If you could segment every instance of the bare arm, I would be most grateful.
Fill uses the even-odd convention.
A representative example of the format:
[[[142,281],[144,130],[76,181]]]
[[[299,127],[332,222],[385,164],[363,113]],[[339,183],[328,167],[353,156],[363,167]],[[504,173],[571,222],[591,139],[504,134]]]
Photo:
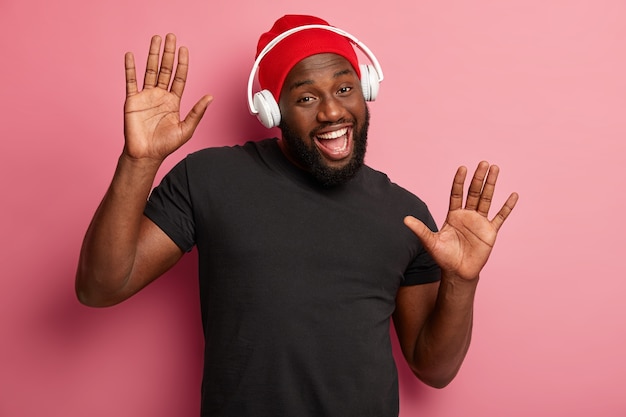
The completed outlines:
[[[450,208],[446,221],[438,233],[433,233],[420,221],[412,217],[407,217],[404,222],[420,239],[433,258],[442,268],[441,283],[402,288],[397,295],[397,305],[394,320],[403,353],[414,373],[427,384],[436,387],[444,387],[456,376],[469,347],[472,331],[474,298],[480,272],[488,260],[499,230],[519,199],[516,193],[511,194],[501,209],[492,220],[487,219],[499,171],[498,167],[481,161],[469,187],[466,203],[462,208],[466,170],[463,166],[456,172],[450,199]]]
[[[456,375],[462,364],[470,344],[472,328],[473,304],[475,285],[468,283],[468,288],[455,288],[442,278],[440,283],[402,287],[397,296],[397,308],[394,314],[394,323],[403,353],[412,370],[419,379],[431,386],[441,388],[449,384]]]
[[[186,81],[188,62],[188,53],[185,47],[180,48],[175,75],[173,71],[176,51],[176,37],[168,33],[159,67],[161,37],[152,37],[142,92],[138,91],[133,54],[127,53],[125,57],[126,79],[126,100],[124,108],[124,124],[125,146],[119,159],[112,182],[94,216],[85,236],[80,256],[76,277],[76,292],[80,301],[88,305],[97,306],[113,305],[129,297],[170,268],[182,255],[181,250],[153,223],[142,214],[156,174],[164,159],[190,139],[211,100],[211,96],[204,96],[195,105],[184,120],[180,120],[180,102]]]

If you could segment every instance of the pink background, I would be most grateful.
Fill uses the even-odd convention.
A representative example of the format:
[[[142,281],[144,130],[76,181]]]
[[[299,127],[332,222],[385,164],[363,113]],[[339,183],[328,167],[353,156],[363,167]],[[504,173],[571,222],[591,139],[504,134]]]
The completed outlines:
[[[373,103],[369,163],[426,200],[439,224],[445,217],[450,180],[459,163],[473,167],[483,158],[502,167],[497,205],[514,189],[522,196],[517,208],[502,230],[491,260],[484,271],[477,300],[474,341],[460,375],[446,390],[433,390],[415,381],[401,362],[401,416],[625,416],[626,342],[624,180],[626,157],[626,3],[620,0],[402,1],[369,2],[357,1],[164,1],[0,0],[0,93],[1,177],[0,326],[0,416],[96,417],[101,416],[197,416],[198,408],[202,344],[193,253],[138,296],[116,307],[98,310],[80,306],[73,295],[73,276],[83,233],[109,181],[122,146],[123,53],[131,49],[142,67],[150,36],[174,31],[191,52],[190,79],[183,104],[186,111],[204,92],[216,97],[192,142],[168,161],[166,168],[189,152],[205,146],[240,143],[268,134],[246,110],[245,86],[257,37],[283,13],[317,13],[365,42],[380,59],[386,74],[377,103]]]

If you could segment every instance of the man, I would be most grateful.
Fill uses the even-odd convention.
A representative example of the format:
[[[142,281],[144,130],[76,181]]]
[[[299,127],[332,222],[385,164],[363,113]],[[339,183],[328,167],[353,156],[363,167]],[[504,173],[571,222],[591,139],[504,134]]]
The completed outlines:
[[[259,83],[277,100],[282,138],[198,151],[181,161],[151,194],[152,183],[162,160],[189,140],[212,98],[203,96],[181,122],[178,108],[187,76],[188,51],[181,46],[175,71],[176,37],[168,35],[160,58],[160,37],[152,38],[142,92],[137,87],[133,54],[126,54],[125,144],[113,180],[87,231],[76,277],[76,290],[81,303],[105,307],[125,300],[172,267],[193,245],[198,248],[201,304],[206,342],[202,402],[202,416],[390,416],[399,414],[397,378],[389,337],[389,322],[393,320],[405,358],[417,377],[433,387],[445,387],[457,374],[470,343],[473,303],[479,273],[489,256],[499,229],[517,202],[514,192],[492,220],[487,218],[499,169],[482,161],[474,173],[463,208],[463,192],[466,168],[459,168],[453,182],[448,216],[439,233],[424,203],[363,163],[369,115],[360,77],[364,77],[349,39],[339,33],[318,28],[298,31],[277,44],[260,60]],[[327,22],[314,17],[285,15],[259,40],[258,53],[288,30],[310,24],[328,26]]]

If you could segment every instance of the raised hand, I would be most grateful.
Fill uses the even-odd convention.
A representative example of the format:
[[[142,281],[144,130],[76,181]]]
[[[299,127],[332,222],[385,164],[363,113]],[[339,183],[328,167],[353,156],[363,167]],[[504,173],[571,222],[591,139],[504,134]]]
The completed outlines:
[[[425,248],[442,269],[442,273],[468,280],[477,279],[481,270],[487,261],[495,243],[498,231],[517,203],[518,193],[512,193],[492,220],[487,219],[492,200],[499,171],[498,167],[483,161],[478,165],[468,190],[467,200],[463,209],[463,192],[467,169],[463,166],[457,170],[452,187],[449,210],[446,220],[438,233],[433,233],[420,221],[411,216],[407,216],[403,222],[418,236]]]
[[[160,36],[153,36],[151,41],[142,91],[138,90],[134,57],[129,51],[125,56],[126,88],[126,99],[124,109],[124,124],[125,144],[124,153],[132,158],[141,159],[145,158],[160,161],[180,147],[190,139],[212,98],[207,95],[201,98],[181,122],[180,115],[180,103],[186,82],[189,59],[188,49],[182,46],[178,52],[178,60],[174,74],[176,47],[176,36],[170,33],[166,37],[162,58],[160,53],[161,41]]]

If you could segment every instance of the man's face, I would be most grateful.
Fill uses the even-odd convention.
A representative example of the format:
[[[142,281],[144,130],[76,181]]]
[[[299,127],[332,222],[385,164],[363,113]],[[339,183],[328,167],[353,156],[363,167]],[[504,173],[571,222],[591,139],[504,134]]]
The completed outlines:
[[[343,183],[352,177],[363,164],[366,148],[369,113],[361,89],[360,79],[347,59],[335,54],[317,54],[302,60],[290,71],[285,81],[280,98],[281,122],[280,126],[282,133],[281,149],[294,164],[308,171],[324,186],[333,186]]]

